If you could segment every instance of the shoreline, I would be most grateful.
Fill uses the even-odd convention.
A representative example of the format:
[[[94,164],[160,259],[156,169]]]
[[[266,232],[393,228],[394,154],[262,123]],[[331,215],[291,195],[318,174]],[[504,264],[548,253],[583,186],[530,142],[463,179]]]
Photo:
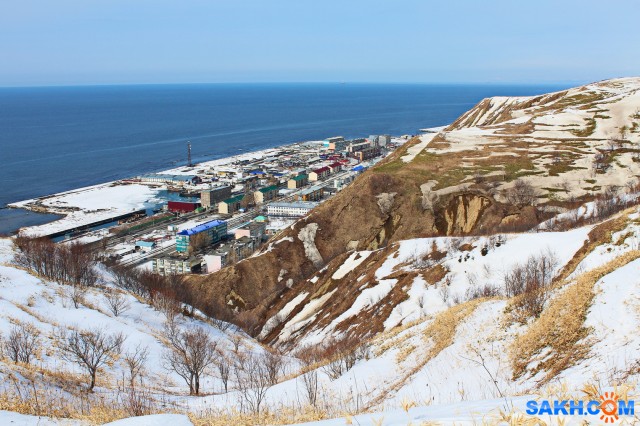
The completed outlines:
[[[140,175],[69,190],[39,197],[8,203],[5,208],[43,214],[59,215],[58,218],[43,224],[22,226],[9,232],[16,235],[43,236],[63,233],[114,217],[143,209],[149,210],[155,208],[161,203],[166,201],[161,194],[168,189],[166,184],[145,184],[134,181]],[[150,174],[192,175],[204,169],[225,166],[239,161],[254,160],[276,156],[283,150],[296,150],[303,153],[307,149],[319,148],[323,141],[314,140],[291,143],[237,154],[197,163],[190,167],[185,165],[162,170]],[[406,141],[402,136],[391,136],[394,141]]]

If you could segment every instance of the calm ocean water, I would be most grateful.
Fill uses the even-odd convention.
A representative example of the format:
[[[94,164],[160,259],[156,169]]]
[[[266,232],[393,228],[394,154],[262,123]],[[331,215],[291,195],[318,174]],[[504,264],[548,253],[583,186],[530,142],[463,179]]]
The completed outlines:
[[[22,88],[0,88],[0,207],[12,202],[176,166],[186,163],[186,141],[191,141],[193,161],[202,161],[303,140],[316,140],[331,136],[361,137],[371,134],[415,134],[419,128],[448,124],[484,97],[499,95],[533,95],[565,88],[560,86],[464,85],[287,84],[212,84],[208,85],[170,85]],[[26,224],[24,213],[0,210],[0,233]],[[29,224],[38,220],[31,215]]]

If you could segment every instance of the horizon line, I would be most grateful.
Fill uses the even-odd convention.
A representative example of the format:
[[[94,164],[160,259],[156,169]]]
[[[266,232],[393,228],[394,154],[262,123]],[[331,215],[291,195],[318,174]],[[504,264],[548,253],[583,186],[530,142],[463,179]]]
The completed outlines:
[[[448,86],[478,86],[482,85],[491,86],[538,86],[561,85],[581,85],[623,77],[615,77],[596,81],[576,80],[571,81],[525,82],[513,81],[515,82],[485,81],[452,81],[448,82],[410,81],[402,82],[404,81],[249,81],[227,82],[169,82],[147,83],[124,82],[122,83],[86,83],[72,84],[62,83],[58,84],[8,85],[0,85],[0,89],[39,88],[60,88],[83,87],[110,87],[133,86],[162,86],[217,85],[415,85]]]

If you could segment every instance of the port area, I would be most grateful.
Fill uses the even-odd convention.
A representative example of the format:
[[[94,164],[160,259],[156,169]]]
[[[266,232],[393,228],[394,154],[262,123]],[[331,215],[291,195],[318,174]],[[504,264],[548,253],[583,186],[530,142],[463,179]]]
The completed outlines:
[[[19,235],[48,237],[59,243],[75,243],[89,244],[99,250],[107,261],[153,269],[159,272],[214,273],[212,255],[218,268],[252,254],[271,237],[347,186],[358,175],[382,159],[408,140],[411,136],[395,137],[383,135],[351,140],[336,136],[322,141],[297,143],[130,178],[11,204],[9,207],[62,216],[53,222],[20,229]],[[225,234],[196,244],[190,241],[188,250],[180,252],[175,248],[179,235],[214,221],[225,222]],[[158,269],[158,259],[166,259],[170,268]]]

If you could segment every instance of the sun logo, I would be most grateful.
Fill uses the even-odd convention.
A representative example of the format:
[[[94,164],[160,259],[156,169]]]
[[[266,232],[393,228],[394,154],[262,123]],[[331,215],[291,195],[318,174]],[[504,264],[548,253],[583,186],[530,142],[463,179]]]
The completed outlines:
[[[617,395],[613,392],[606,392],[600,396],[601,401],[600,408],[602,413],[599,420],[603,420],[606,423],[613,423],[619,419],[618,414],[618,399]]]

